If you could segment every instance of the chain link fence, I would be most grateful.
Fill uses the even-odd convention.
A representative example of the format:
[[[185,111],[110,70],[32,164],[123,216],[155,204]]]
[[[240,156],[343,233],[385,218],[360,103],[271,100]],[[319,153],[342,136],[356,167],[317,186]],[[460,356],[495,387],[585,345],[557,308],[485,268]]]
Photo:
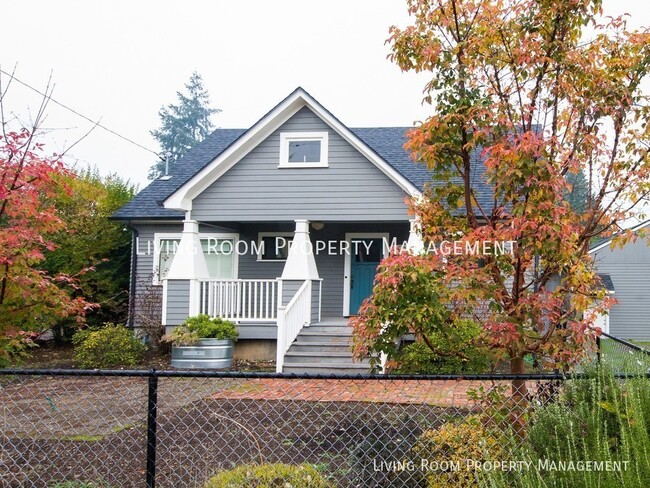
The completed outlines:
[[[162,371],[38,371],[0,370],[0,487],[203,487],[211,476],[236,467],[275,463],[310,466],[328,485],[304,484],[310,486],[364,487],[387,486],[424,486],[424,477],[432,472],[443,477],[453,473],[453,443],[479,460],[486,450],[507,451],[519,438],[511,429],[530,407],[554,401],[563,385],[562,375],[519,375],[518,395],[512,396],[513,375],[434,376],[307,376],[243,373]]]
[[[650,372],[650,351],[638,345],[603,332],[597,341],[598,351],[598,359],[602,364],[616,372],[621,373],[646,373]]]

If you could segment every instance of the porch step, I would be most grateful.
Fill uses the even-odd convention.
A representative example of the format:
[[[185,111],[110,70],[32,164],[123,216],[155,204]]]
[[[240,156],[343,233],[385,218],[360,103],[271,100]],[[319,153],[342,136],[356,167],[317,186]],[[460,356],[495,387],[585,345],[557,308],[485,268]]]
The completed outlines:
[[[312,353],[321,351],[342,352],[350,352],[350,341],[335,342],[329,341],[319,342],[315,341],[311,342],[307,341],[295,341],[291,347],[291,351],[300,352],[312,352]]]
[[[302,329],[294,342],[286,353],[283,371],[289,373],[336,374],[365,374],[370,372],[369,359],[354,362],[351,349],[352,339],[352,328],[339,320],[331,323],[321,322]]]
[[[352,352],[348,351],[331,351],[325,347],[324,350],[319,350],[304,352],[293,351],[292,346],[285,356],[285,364],[294,363],[303,363],[307,362],[312,363],[321,363],[352,362]]]

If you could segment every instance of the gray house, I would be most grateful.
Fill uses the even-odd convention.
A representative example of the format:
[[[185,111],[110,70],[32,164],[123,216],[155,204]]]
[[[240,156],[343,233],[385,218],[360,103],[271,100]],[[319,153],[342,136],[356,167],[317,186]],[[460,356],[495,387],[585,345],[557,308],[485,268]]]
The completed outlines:
[[[601,325],[607,333],[623,339],[632,339],[650,341],[650,237],[644,237],[628,243],[622,248],[611,249],[611,240],[601,242],[591,248],[590,253],[593,257],[599,274],[609,276],[610,286],[614,291],[614,296],[618,302],[611,308],[609,315]],[[631,230],[638,231],[650,227],[650,219],[636,226]]]
[[[300,87],[248,129],[218,129],[175,164],[171,174],[155,180],[112,217],[128,223],[134,232],[131,280],[131,324],[137,328],[152,322],[174,328],[190,316],[203,313],[236,321],[241,335],[234,353],[241,358],[276,359],[278,371],[310,372],[365,371],[368,365],[352,362],[349,346],[351,331],[346,322],[371,292],[376,267],[393,243],[418,248],[422,244],[404,200],[419,196],[431,177],[425,166],[413,163],[403,147],[408,127],[349,129]],[[606,242],[592,249],[600,273],[612,279],[619,304],[610,312],[611,333],[626,338],[650,340],[650,248],[642,239],[612,252]],[[491,189],[478,177],[473,187],[478,200],[491,200]],[[475,174],[479,173],[479,156],[473,161]]]
[[[425,167],[412,162],[404,149],[407,127],[349,129],[300,87],[247,130],[219,129],[175,164],[171,174],[155,180],[112,217],[128,223],[134,231],[132,278],[132,324],[138,328],[143,293],[161,295],[160,319],[167,328],[180,324],[185,318],[202,312],[236,321],[240,332],[235,354],[240,357],[276,358],[278,371],[361,371],[368,366],[352,362],[349,349],[350,329],[345,318],[357,312],[362,301],[370,294],[377,264],[385,256],[390,244],[419,241],[404,199],[420,195],[424,184],[432,179]]]

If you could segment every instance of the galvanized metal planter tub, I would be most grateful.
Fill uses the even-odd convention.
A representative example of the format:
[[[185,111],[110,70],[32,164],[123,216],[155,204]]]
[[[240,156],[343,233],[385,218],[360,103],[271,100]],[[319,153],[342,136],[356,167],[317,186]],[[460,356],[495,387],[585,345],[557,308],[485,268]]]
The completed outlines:
[[[184,369],[218,369],[232,367],[234,344],[232,340],[206,339],[200,339],[197,344],[190,346],[172,346],[172,353],[171,366]]]

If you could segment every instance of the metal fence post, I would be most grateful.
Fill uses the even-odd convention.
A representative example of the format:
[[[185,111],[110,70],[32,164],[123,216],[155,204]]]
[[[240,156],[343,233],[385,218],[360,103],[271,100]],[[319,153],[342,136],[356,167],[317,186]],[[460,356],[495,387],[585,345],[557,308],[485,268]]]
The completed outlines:
[[[146,478],[146,484],[147,488],[155,488],[156,464],[157,406],[157,399],[158,377],[154,368],[149,373],[148,380],[147,433],[147,455]]]

